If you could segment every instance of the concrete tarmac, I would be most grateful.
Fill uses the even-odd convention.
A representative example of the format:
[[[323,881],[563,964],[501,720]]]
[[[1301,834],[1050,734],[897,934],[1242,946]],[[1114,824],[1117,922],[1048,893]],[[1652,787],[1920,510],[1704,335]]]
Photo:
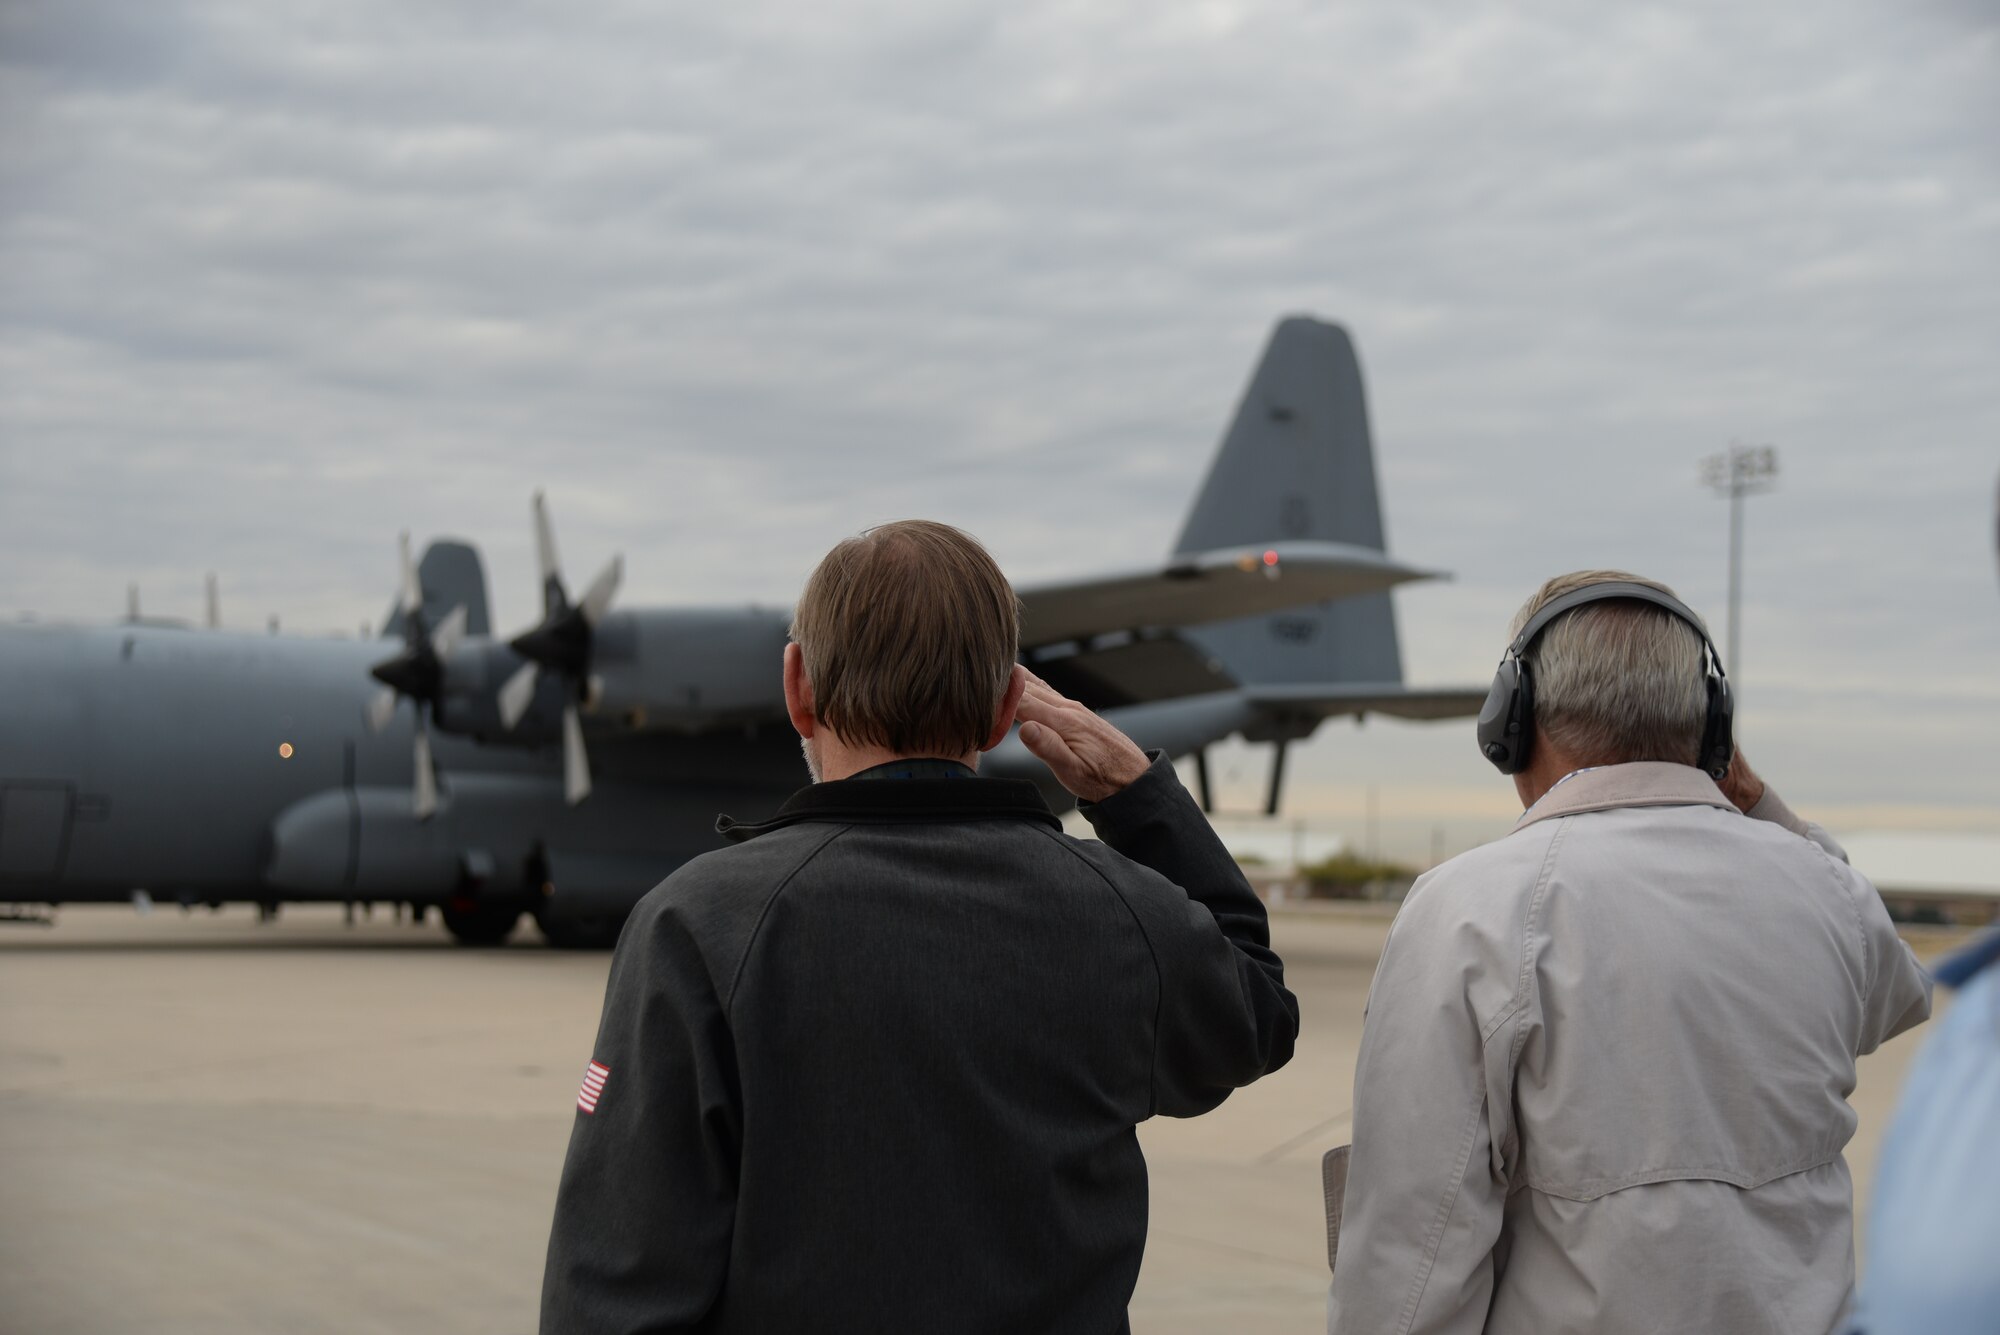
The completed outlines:
[[[525,926],[516,945],[491,952],[454,948],[438,928],[392,924],[384,914],[345,928],[337,910],[293,907],[268,926],[240,907],[222,913],[66,908],[54,928],[0,927],[0,1331],[92,1335],[137,1330],[228,1335],[274,1332],[531,1332],[552,1200],[599,1011],[609,955],[548,951]],[[1385,914],[1360,909],[1281,911],[1273,930],[1305,1014],[1300,1048],[1290,1067],[1195,1121],[1156,1120],[1141,1129],[1152,1176],[1152,1232],[1131,1316],[1138,1334],[1308,1332],[1322,1328],[1326,1280],[1319,1154],[1349,1139],[1350,1088],[1366,992],[1388,924]],[[1864,1202],[1877,1144],[1921,1029],[1861,1063],[1859,1134],[1848,1152]],[[1912,941],[1928,957],[1953,939],[1933,934]]]

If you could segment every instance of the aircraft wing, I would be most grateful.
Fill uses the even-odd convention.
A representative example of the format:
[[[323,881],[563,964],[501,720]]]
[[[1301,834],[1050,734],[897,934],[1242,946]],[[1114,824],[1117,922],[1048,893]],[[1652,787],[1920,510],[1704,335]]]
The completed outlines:
[[[1298,540],[1178,554],[1161,567],[1017,588],[1022,607],[1021,642],[1024,647],[1055,644],[1117,631],[1190,626],[1381,591],[1406,582],[1439,577],[1436,573],[1404,565],[1371,548],[1331,541]]]
[[[1374,713],[1415,720],[1434,720],[1478,715],[1489,688],[1455,688],[1409,687],[1392,683],[1295,683],[1248,685],[1241,690],[1247,702],[1271,711],[1321,718]]]

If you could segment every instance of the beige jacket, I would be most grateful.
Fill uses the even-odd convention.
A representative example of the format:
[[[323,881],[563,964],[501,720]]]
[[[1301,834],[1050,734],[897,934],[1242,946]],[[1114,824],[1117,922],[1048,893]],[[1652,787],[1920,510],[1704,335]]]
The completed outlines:
[[[1852,1288],[1852,1186],[1842,1150],[1854,1130],[1855,1058],[1928,1016],[1930,981],[1898,938],[1877,893],[1824,832],[1799,820],[1770,792],[1746,820],[1700,770],[1658,762],[1583,770],[1549,792],[1505,838],[1445,863],[1417,882],[1393,927],[1373,983],[1356,1074],[1354,1142],[1329,1311],[1331,1335],[1480,1331],[1548,1335],[1564,1332],[1826,1332],[1840,1317]]]

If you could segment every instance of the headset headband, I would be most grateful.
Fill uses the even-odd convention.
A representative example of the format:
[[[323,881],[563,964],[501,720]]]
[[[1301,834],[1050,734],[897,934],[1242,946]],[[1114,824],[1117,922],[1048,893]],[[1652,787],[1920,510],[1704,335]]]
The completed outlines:
[[[1733,696],[1719,656],[1702,620],[1676,598],[1653,587],[1628,580],[1610,580],[1586,585],[1551,600],[1528,619],[1503,655],[1477,721],[1475,735],[1482,754],[1503,774],[1519,774],[1527,768],[1533,735],[1534,687],[1532,668],[1524,656],[1537,637],[1553,620],[1585,604],[1621,598],[1639,601],[1664,610],[1696,631],[1704,646],[1707,706],[1698,760],[1699,767],[1718,780],[1725,775],[1733,754]]]
[[[1509,646],[1508,655],[1519,658],[1544,628],[1559,616],[1579,606],[1603,600],[1626,598],[1647,602],[1671,613],[1692,627],[1701,638],[1717,676],[1725,676],[1722,664],[1703,622],[1694,612],[1674,597],[1650,586],[1630,581],[1605,581],[1584,586],[1553,599],[1534,614]]]

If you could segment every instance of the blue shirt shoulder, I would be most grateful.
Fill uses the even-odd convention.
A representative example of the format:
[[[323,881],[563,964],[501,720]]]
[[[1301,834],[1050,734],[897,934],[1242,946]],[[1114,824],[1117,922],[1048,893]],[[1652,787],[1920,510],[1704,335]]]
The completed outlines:
[[[1944,960],[1933,971],[1938,980],[1959,990],[1912,1066],[1879,1158],[1869,1224],[1865,1278],[1857,1295],[1850,1335],[1974,1335],[2000,1330],[2000,928]]]

